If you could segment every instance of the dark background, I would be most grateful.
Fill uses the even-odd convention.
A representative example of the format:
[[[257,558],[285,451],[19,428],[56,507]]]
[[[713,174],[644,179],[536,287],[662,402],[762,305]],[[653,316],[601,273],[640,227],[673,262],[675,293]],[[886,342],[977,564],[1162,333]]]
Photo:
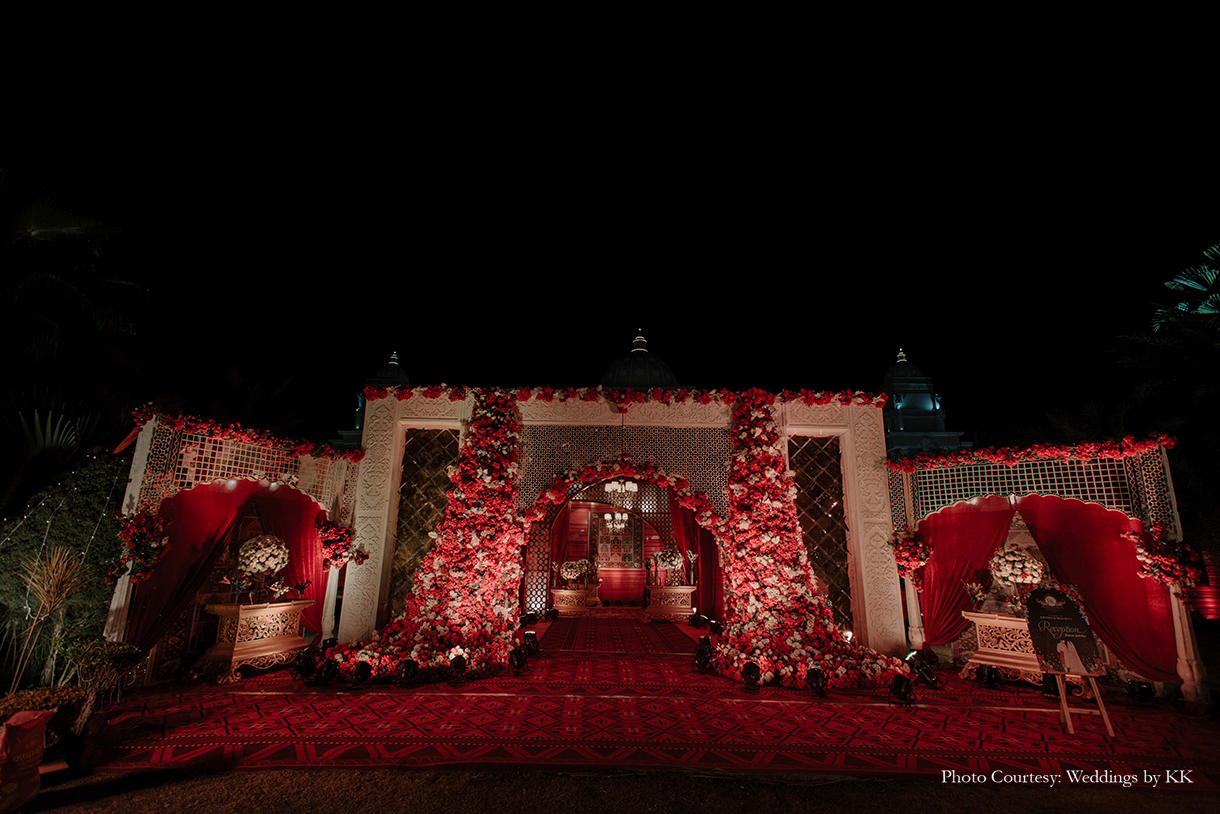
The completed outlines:
[[[12,352],[13,380],[89,394],[101,391],[320,441],[349,426],[356,391],[394,350],[414,384],[594,386],[640,329],[683,386],[877,390],[899,348],[936,383],[953,428],[980,445],[1028,442],[1048,432],[1046,414],[1103,397],[1115,386],[1118,336],[1146,331],[1156,304],[1175,300],[1162,284],[1220,239],[1214,165],[1187,151],[1145,150],[1137,139],[1086,127],[1033,137],[1031,129],[890,132],[861,124],[833,130],[717,131],[699,122],[566,129],[499,121],[360,117],[322,123],[269,107],[223,119],[176,115],[59,132],[13,131],[0,146],[0,190],[9,231],[4,275],[20,268],[61,268],[88,297],[123,313],[131,329],[121,338],[78,337],[47,360]],[[16,335],[30,331],[29,296],[7,303]]]

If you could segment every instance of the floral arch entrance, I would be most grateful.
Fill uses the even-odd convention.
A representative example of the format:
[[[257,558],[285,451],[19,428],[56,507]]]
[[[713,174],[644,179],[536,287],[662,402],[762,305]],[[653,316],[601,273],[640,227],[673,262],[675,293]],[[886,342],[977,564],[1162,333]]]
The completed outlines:
[[[724,582],[717,542],[712,530],[725,525],[704,494],[682,477],[667,474],[653,463],[636,463],[628,455],[611,461],[603,461],[560,476],[540,496],[528,516],[539,518],[532,523],[524,561],[549,572],[548,589],[564,581],[558,571],[566,560],[585,559],[598,570],[600,603],[643,602],[645,591],[663,581],[671,585],[693,586],[688,607],[700,609],[709,618],[724,619]],[[552,606],[553,595],[535,590],[528,596],[523,582],[521,600],[523,610],[540,611]],[[680,564],[666,569],[663,576],[654,571],[659,552],[676,551]],[[622,510],[626,525],[619,533],[605,526],[605,511]],[[606,486],[617,483],[635,484],[638,491],[614,491]],[[656,540],[649,539],[646,528],[656,531]]]

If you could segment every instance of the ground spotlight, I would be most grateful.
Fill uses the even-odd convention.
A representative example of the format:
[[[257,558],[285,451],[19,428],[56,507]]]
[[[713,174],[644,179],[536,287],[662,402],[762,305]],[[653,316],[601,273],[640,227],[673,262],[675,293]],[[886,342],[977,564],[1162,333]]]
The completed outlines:
[[[889,699],[892,704],[908,706],[917,700],[914,690],[914,685],[909,677],[902,675],[896,675],[892,680],[889,691]]]
[[[535,631],[527,631],[524,635],[524,649],[526,654],[530,656],[540,656],[540,646]]]
[[[723,628],[720,622],[713,620],[709,620],[709,630],[712,635],[719,635],[723,633]]]
[[[419,672],[419,666],[413,659],[403,659],[398,666],[395,675],[396,682],[401,685],[409,685],[414,682]]]
[[[459,676],[465,673],[467,666],[467,662],[465,656],[461,655],[456,655],[449,661],[449,666],[454,675]]]
[[[761,677],[761,669],[757,663],[752,661],[746,663],[743,667],[741,672],[744,684],[748,688],[753,688],[757,686]]]
[[[306,681],[312,678],[316,671],[316,667],[313,655],[307,649],[298,654],[293,664],[292,669],[301,681]]]
[[[708,624],[708,620],[705,616],[696,613],[691,615],[688,620],[688,624],[692,627],[698,629],[705,628]]]
[[[519,647],[511,650],[508,657],[509,665],[514,674],[518,674],[525,669],[527,662],[527,654],[523,648]]]
[[[366,661],[358,661],[353,671],[352,685],[357,688],[361,688],[370,683],[372,675],[372,664]]]
[[[334,682],[339,678],[339,671],[338,662],[333,659],[324,659],[319,666],[315,675],[315,680],[320,683],[327,684]]]
[[[537,624],[538,620],[538,615],[535,611],[527,612],[525,616],[526,624],[531,626]]]
[[[1057,698],[1059,694],[1058,686],[1054,674],[1043,674],[1041,691],[1044,696]]]
[[[713,647],[711,641],[710,636],[701,636],[695,651],[695,664],[696,668],[705,673],[710,672],[712,668],[713,654]]]
[[[988,687],[995,687],[999,685],[999,672],[997,667],[993,665],[985,665],[976,671],[975,679],[978,684]]]
[[[943,686],[943,681],[934,674],[923,651],[911,650],[904,660],[910,669],[926,687],[933,689]]]
[[[1155,699],[1155,691],[1153,685],[1146,681],[1133,680],[1128,682],[1127,689],[1129,700],[1133,703],[1143,705],[1152,705]]]
[[[826,694],[826,688],[827,680],[824,672],[820,668],[814,667],[808,670],[806,678],[806,686],[813,695],[823,698]]]
[[[337,638],[332,637],[323,641],[321,645],[321,652],[324,654],[334,647],[338,646],[339,642]]]
[[[559,612],[557,608],[552,608],[547,611],[547,617],[552,621],[556,621],[559,617]]]

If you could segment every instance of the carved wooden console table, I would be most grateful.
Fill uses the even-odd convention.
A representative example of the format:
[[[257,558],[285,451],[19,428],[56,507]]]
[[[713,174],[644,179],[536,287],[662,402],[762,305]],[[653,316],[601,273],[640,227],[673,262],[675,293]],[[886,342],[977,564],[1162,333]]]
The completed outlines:
[[[588,589],[584,588],[576,589],[561,589],[555,588],[551,590],[553,606],[562,616],[585,614],[589,609],[589,599],[591,595],[595,597],[598,589]]]
[[[220,684],[238,680],[238,668],[243,665],[264,668],[293,661],[298,653],[308,646],[300,633],[302,611],[314,603],[314,599],[285,602],[254,605],[248,604],[217,604],[204,606],[206,611],[220,617],[215,644],[200,659],[196,672],[202,674],[218,668],[223,673],[219,679]]]
[[[1002,614],[970,612],[963,611],[961,615],[975,624],[978,643],[978,649],[963,668],[959,676],[967,679],[972,678],[975,671],[982,666],[994,666],[1000,669],[1006,678],[1014,678],[1038,685],[1042,683],[1042,673],[1030,638],[1026,619]]]
[[[692,603],[691,598],[697,586],[651,586],[647,589],[650,593],[650,601],[647,607],[650,616],[663,618],[680,619],[685,619],[692,614]]]

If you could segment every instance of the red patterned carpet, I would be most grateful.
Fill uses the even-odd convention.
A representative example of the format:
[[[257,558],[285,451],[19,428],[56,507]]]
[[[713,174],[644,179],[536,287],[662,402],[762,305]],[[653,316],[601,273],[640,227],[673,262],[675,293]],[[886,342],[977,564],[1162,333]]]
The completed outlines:
[[[885,775],[941,775],[941,771],[1059,774],[1071,769],[1129,774],[1154,773],[1163,779],[1167,770],[1189,769],[1194,789],[1220,781],[1220,725],[1166,709],[1109,705],[1117,736],[1108,738],[1097,715],[1075,715],[1076,735],[1067,735],[1058,722],[1057,706],[1031,691],[990,690],[960,681],[946,670],[946,688],[919,691],[919,704],[906,708],[891,706],[884,690],[837,693],[819,699],[797,690],[767,687],[753,692],[726,680],[696,672],[689,653],[565,652],[555,643],[618,641],[635,648],[640,637],[579,632],[557,622],[543,637],[543,652],[520,676],[506,674],[464,684],[432,684],[407,690],[382,686],[355,691],[302,685],[283,670],[225,688],[194,686],[131,695],[105,713],[90,750],[96,770],[117,772],[152,768],[527,767],[531,768],[784,770]]]

